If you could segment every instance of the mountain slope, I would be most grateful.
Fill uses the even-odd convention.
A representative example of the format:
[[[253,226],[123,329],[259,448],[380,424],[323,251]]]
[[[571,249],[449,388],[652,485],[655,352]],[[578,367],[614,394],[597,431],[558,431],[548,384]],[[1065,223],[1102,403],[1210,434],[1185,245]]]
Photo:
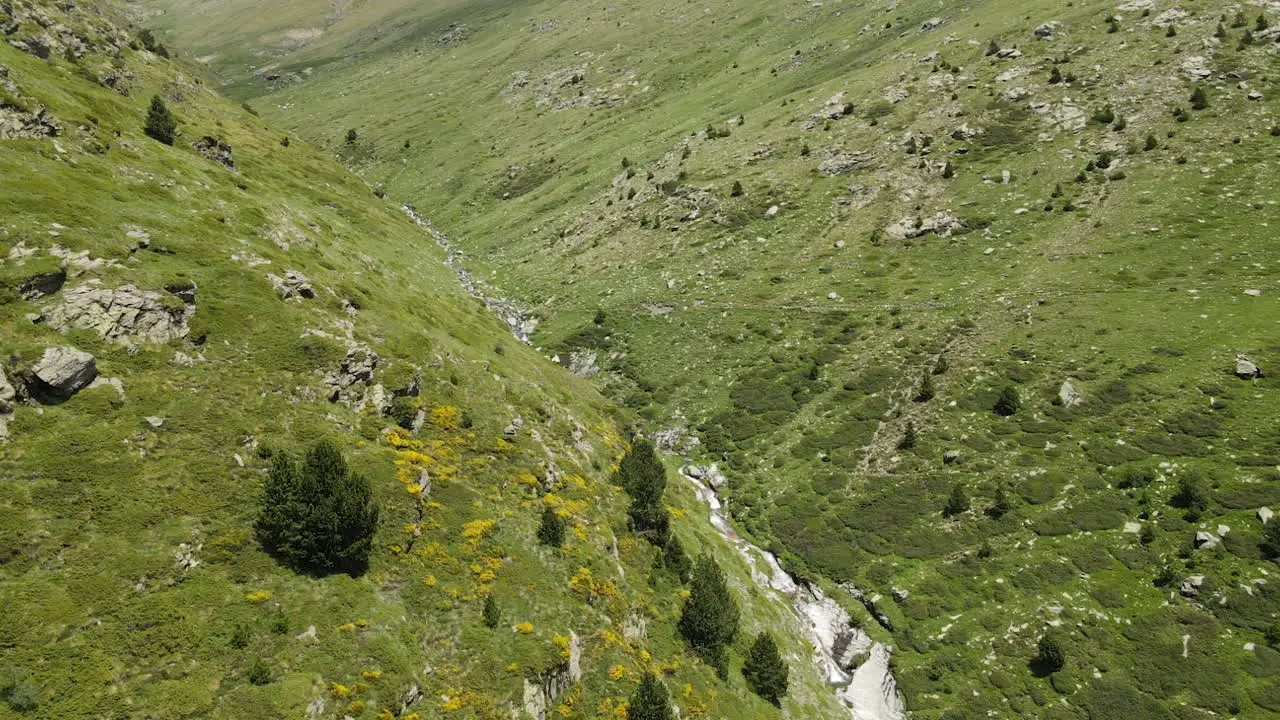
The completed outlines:
[[[1195,2],[1059,3],[635,3],[619,6],[542,1],[445,5],[366,3],[335,14],[325,3],[290,3],[291,15],[258,19],[231,42],[198,39],[192,2],[156,0],[152,22],[188,39],[235,96],[320,143],[381,188],[425,212],[468,253],[468,267],[522,299],[542,325],[533,341],[600,385],[686,454],[725,463],[729,508],[739,526],[799,573],[834,581],[863,596],[897,642],[895,662],[908,707],[921,716],[1268,715],[1280,710],[1268,632],[1280,619],[1260,509],[1280,503],[1274,379],[1265,375],[1278,365],[1276,255],[1280,5]],[[1044,634],[1062,635],[1069,663],[1057,673],[1031,661]],[[266,38],[312,27],[312,40],[286,49]],[[1021,401],[1009,417],[994,411],[1005,389]],[[943,514],[954,489],[972,501]]]
[[[463,291],[435,238],[320,150],[211,92],[201,77],[102,2],[65,5],[18,0],[0,4],[6,42],[0,45],[0,502],[0,714],[27,717],[509,717],[516,709],[573,718],[615,715],[646,670],[660,671],[685,716],[756,717],[770,706],[747,691],[736,671],[727,686],[687,654],[675,630],[685,587],[660,566],[658,553],[627,530],[626,495],[610,483],[611,467],[626,447],[627,418],[592,388],[514,339],[503,322]],[[292,572],[263,552],[253,534],[262,484],[275,454],[302,454],[323,438],[333,442],[371,485],[381,516],[367,573],[310,577]],[[798,620],[778,597],[754,586],[750,568],[708,523],[692,491],[679,485],[667,493],[676,531],[691,554],[707,551],[720,559],[743,608],[742,648],[762,629],[795,628]],[[778,635],[792,668],[792,691],[784,706],[797,717],[840,713],[798,629]],[[172,147],[142,132],[151,96],[158,95],[178,122]],[[560,552],[539,545],[534,534],[546,506],[568,523],[568,539]],[[502,621],[492,630],[480,623],[484,598],[495,597]]]

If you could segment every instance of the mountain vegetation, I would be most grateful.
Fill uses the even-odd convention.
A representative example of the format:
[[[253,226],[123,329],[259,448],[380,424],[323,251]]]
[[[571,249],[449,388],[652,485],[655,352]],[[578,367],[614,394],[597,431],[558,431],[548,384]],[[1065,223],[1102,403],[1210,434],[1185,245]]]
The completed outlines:
[[[0,700],[30,716],[495,717],[925,718],[1265,718],[1280,713],[1280,463],[1277,227],[1280,223],[1280,5],[1199,0],[757,2],[361,1],[138,0],[0,3],[0,437],[0,602]]]

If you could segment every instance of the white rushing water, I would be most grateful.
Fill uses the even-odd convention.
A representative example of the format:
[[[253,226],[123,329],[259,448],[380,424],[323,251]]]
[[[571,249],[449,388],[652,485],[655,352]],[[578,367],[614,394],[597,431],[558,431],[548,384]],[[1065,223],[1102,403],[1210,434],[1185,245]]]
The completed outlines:
[[[905,714],[895,680],[889,669],[890,649],[874,640],[861,628],[853,627],[848,612],[819,588],[798,583],[782,568],[774,555],[752,544],[739,535],[728,520],[714,489],[700,479],[717,477],[715,466],[705,469],[684,466],[679,473],[694,486],[698,496],[709,508],[711,523],[747,562],[756,583],[770,588],[788,602],[798,615],[799,624],[805,631],[815,650],[813,659],[854,720],[905,720]],[[844,669],[857,656],[865,653],[868,657],[851,673]]]

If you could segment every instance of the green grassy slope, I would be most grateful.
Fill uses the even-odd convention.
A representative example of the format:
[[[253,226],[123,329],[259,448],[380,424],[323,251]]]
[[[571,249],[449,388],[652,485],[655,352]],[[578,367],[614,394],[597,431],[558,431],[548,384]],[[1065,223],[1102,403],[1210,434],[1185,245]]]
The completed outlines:
[[[233,94],[324,146],[395,198],[413,203],[472,254],[471,266],[529,303],[544,320],[536,342],[567,361],[575,350],[597,352],[600,386],[658,428],[684,427],[702,440],[695,453],[726,459],[731,472],[727,494],[739,525],[797,569],[880,593],[908,589],[906,602],[880,601],[895,631],[897,667],[909,708],[922,716],[1268,716],[1280,710],[1279,655],[1263,634],[1280,616],[1255,510],[1280,503],[1276,381],[1234,377],[1237,352],[1270,371],[1279,366],[1277,256],[1280,70],[1276,31],[1275,4],[1049,2],[632,3],[624,6],[538,1],[429,8],[391,3],[359,5],[311,43],[284,54],[253,37],[320,23],[321,3],[291,5],[296,16],[265,19],[228,45],[194,37],[200,21],[184,0],[157,0],[153,22],[191,40],[192,54],[227,53],[211,66]],[[1067,636],[1068,670],[1041,678],[1027,665],[1039,636],[1051,627]],[[1180,482],[1192,477],[1208,499],[1195,513],[1171,503]],[[973,497],[973,510],[950,519],[940,513],[954,484]],[[1023,407],[1009,419],[990,411],[1005,386],[1017,388]],[[1230,527],[1218,549],[1193,550],[1193,535]],[[1084,403],[1068,408],[1058,396],[1069,377]],[[1186,577],[1206,576],[1195,598],[1177,592]],[[922,375],[933,377],[935,397],[915,403]],[[992,517],[999,486],[1013,507]],[[919,436],[914,448],[898,447],[909,423]],[[1206,91],[1208,107],[1192,109],[1194,89]],[[468,32],[441,43],[453,22]],[[1053,22],[1052,40],[1033,33]]]
[[[38,704],[21,717],[411,717],[497,718],[522,705],[524,681],[559,665],[571,631],[581,637],[582,675],[551,711],[570,717],[608,717],[631,692],[644,669],[661,670],[684,713],[756,718],[770,707],[746,691],[736,672],[727,686],[685,652],[674,630],[684,588],[653,566],[656,552],[627,532],[625,495],[607,482],[622,448],[625,416],[586,384],[517,341],[478,301],[465,296],[432,238],[321,150],[276,129],[210,90],[196,71],[133,46],[135,33],[108,4],[78,3],[74,12],[46,3],[0,4],[8,41],[49,40],[48,59],[0,44],[0,130],[44,107],[57,135],[0,139],[0,353],[9,380],[20,377],[49,347],[72,346],[95,356],[100,376],[120,382],[85,389],[59,405],[18,402],[0,446],[0,660],[5,697],[0,716],[19,715],[14,688]],[[252,537],[258,494],[272,452],[301,452],[322,437],[336,441],[356,469],[371,479],[382,517],[369,572],[360,577],[301,577],[274,563]],[[78,290],[136,286],[176,313],[187,307],[174,293],[195,286],[188,333],[165,342],[114,342],[90,327],[58,331],[46,320]],[[689,552],[710,551],[722,559],[744,608],[744,634],[796,622],[784,605],[752,585],[749,570],[713,532],[691,493],[676,487],[668,497]],[[336,372],[353,343],[380,358],[366,391],[407,394],[392,407],[425,416],[420,434],[403,432],[371,402],[360,409],[329,401],[325,373]],[[836,710],[795,632],[781,637],[793,663],[793,692],[785,707],[796,716],[828,716]],[[142,134],[151,95],[165,98],[181,129],[172,148]],[[533,537],[544,503],[560,509],[571,529],[563,553],[539,547]],[[62,266],[69,274],[63,289],[30,299],[19,292],[28,279]],[[316,296],[283,300],[267,275],[305,274]],[[204,157],[192,145],[208,134],[230,146],[234,171]],[[492,594],[505,620],[495,631],[479,624],[482,600]],[[425,467],[433,481],[426,505],[405,489]],[[625,621],[646,620],[647,634],[623,634]],[[504,429],[518,416],[524,423],[513,435]]]

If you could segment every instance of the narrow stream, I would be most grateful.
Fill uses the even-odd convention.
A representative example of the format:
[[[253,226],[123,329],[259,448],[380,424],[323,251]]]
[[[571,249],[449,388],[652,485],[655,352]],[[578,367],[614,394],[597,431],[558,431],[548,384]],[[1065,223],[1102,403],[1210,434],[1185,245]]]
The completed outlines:
[[[905,714],[896,682],[889,668],[890,651],[884,644],[875,641],[861,628],[853,627],[848,612],[818,587],[798,583],[782,569],[774,555],[750,543],[739,535],[728,520],[710,480],[719,475],[714,465],[704,468],[688,465],[680,469],[680,474],[694,486],[698,496],[709,508],[711,523],[747,562],[756,583],[770,588],[790,603],[815,650],[813,660],[822,670],[827,682],[855,720],[905,720]],[[858,655],[865,655],[865,660],[851,672],[844,670]]]
[[[819,588],[796,582],[780,565],[775,556],[743,539],[730,524],[712,484],[720,477],[715,465],[703,468],[685,464],[679,473],[695,487],[698,496],[709,508],[711,523],[747,562],[756,583],[770,588],[789,604],[797,614],[798,623],[815,649],[813,660],[821,669],[826,680],[854,720],[906,720],[902,702],[889,666],[890,650],[853,625],[849,613]],[[537,322],[526,317],[517,303],[506,298],[486,296],[482,286],[462,264],[463,253],[452,246],[447,236],[436,230],[410,204],[401,208],[413,221],[431,235],[446,252],[446,265],[455,271],[465,292],[481,301],[502,320],[519,340],[528,344]],[[845,670],[859,656],[866,657],[852,672]]]
[[[531,344],[530,337],[537,325],[537,321],[526,316],[523,309],[514,301],[507,298],[488,296],[484,291],[489,287],[482,281],[477,281],[471,273],[462,266],[463,252],[452,246],[448,237],[433,227],[428,220],[419,214],[413,206],[404,203],[401,208],[415,223],[433,237],[446,252],[445,264],[457,274],[460,284],[468,295],[480,300],[506,324],[516,338],[527,344]]]

